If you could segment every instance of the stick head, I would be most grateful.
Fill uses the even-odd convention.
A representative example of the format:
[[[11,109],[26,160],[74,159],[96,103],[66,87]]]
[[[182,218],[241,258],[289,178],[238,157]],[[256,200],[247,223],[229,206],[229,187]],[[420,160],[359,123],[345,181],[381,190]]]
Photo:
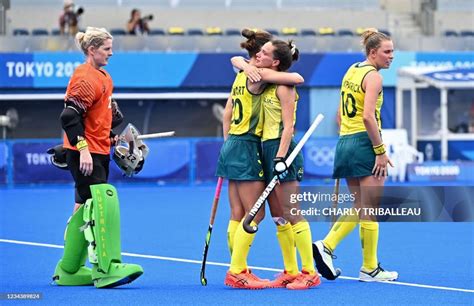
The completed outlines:
[[[245,231],[246,232],[250,234],[256,233],[258,231],[258,227],[257,226],[253,226],[248,224],[247,225],[245,221],[243,224],[243,227]]]
[[[201,284],[202,286],[206,286],[207,284],[207,280],[201,272]]]

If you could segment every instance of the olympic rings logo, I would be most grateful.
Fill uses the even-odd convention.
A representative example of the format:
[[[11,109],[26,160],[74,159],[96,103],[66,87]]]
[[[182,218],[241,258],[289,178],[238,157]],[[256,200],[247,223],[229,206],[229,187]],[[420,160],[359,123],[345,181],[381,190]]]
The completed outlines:
[[[310,147],[309,147],[306,152],[308,158],[317,166],[333,166],[334,162],[335,152],[335,147],[324,146],[320,147],[319,147],[315,145]]]

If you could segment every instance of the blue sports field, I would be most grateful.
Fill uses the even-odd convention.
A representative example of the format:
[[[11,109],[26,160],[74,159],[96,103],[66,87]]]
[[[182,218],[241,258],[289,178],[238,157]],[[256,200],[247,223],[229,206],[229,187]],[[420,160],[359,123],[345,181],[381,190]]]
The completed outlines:
[[[343,275],[335,281],[323,281],[319,287],[304,291],[292,291],[284,289],[271,289],[252,291],[232,289],[224,286],[223,281],[230,260],[226,243],[226,232],[229,213],[227,189],[223,187],[209,252],[207,270],[208,287],[201,286],[199,274],[205,235],[208,227],[210,210],[215,187],[158,187],[152,186],[126,187],[121,184],[118,188],[122,218],[122,241],[123,261],[142,265],[146,273],[133,283],[113,289],[98,290],[93,287],[61,287],[50,284],[55,265],[62,253],[64,227],[73,207],[73,191],[71,186],[4,188],[0,190],[0,294],[13,293],[42,293],[42,300],[21,302],[30,304],[101,305],[172,304],[208,305],[220,304],[233,305],[310,305],[338,305],[342,304],[389,305],[425,304],[474,305],[474,288],[473,247],[474,223],[380,223],[379,260],[385,268],[399,271],[399,281],[391,283],[362,283],[357,280],[361,259],[360,241],[356,229],[340,245],[336,251],[338,258],[334,263],[343,269]],[[248,260],[259,277],[272,278],[283,268],[273,224],[268,217],[260,226]],[[311,223],[313,240],[322,239],[328,231],[328,223]],[[1,300],[2,305],[16,304],[21,301]]]

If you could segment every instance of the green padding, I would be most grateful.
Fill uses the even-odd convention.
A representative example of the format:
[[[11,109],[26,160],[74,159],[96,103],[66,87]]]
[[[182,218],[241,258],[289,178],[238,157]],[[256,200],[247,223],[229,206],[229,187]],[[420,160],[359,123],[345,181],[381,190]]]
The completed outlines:
[[[81,228],[84,224],[83,217],[84,206],[82,204],[80,207],[74,214],[70,219],[66,228],[64,238],[65,242],[64,251],[63,257],[61,261],[61,269],[69,273],[75,273],[85,264],[88,244],[85,238],[84,234],[81,230]]]
[[[89,242],[89,259],[91,263],[98,263],[98,268],[107,273],[112,262],[121,263],[120,224],[120,216],[119,203],[116,190],[111,184],[91,185],[92,200],[87,200],[84,209],[84,220],[87,225],[85,229],[85,234],[86,238]]]

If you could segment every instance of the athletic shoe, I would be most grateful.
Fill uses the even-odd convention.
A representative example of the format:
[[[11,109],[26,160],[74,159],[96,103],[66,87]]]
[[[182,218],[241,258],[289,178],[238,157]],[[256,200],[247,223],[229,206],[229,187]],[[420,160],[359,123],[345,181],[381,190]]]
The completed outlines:
[[[254,274],[252,272],[249,268],[248,271],[248,272],[252,278],[256,281],[263,282],[268,282],[271,280],[267,279],[262,279],[257,276]]]
[[[398,277],[398,272],[394,271],[386,271],[381,267],[379,262],[377,268],[372,271],[366,271],[362,267],[359,274],[359,280],[365,282],[376,282],[393,281],[397,279]]]
[[[277,275],[276,279],[267,283],[267,288],[286,288],[288,284],[292,283],[298,276],[300,274],[295,275],[291,275],[286,272],[288,271],[285,271]]]
[[[234,274],[229,271],[226,274],[224,284],[231,287],[235,288],[248,289],[261,289],[266,288],[266,286],[267,282],[263,282],[255,280],[254,275],[253,275],[246,270],[244,270],[244,271],[238,274]]]
[[[318,286],[321,282],[319,276],[316,272],[312,275],[307,272],[303,270],[296,278],[294,281],[286,286],[287,289],[296,290],[300,290],[309,289],[309,288]]]
[[[317,270],[325,279],[330,280],[335,280],[341,273],[341,269],[335,269],[333,265],[333,259],[337,258],[330,249],[325,246],[322,240],[320,240],[313,243],[313,257],[316,263]]]

